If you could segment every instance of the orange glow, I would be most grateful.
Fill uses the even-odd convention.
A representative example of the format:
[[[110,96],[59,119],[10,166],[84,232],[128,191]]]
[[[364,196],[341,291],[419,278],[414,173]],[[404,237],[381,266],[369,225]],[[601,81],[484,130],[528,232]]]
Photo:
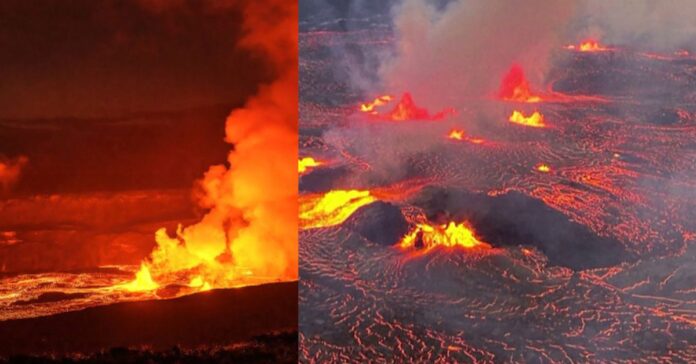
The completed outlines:
[[[583,41],[578,45],[570,45],[565,48],[572,50],[577,50],[583,52],[594,52],[605,51],[609,49],[603,46],[597,41],[593,39],[587,39]]]
[[[547,173],[551,171],[551,167],[546,164],[540,164],[536,166],[536,170],[540,172]]]
[[[376,107],[384,105],[392,101],[393,97],[389,95],[384,95],[376,98],[371,102],[364,103],[360,105],[360,110],[363,112],[376,114],[377,112],[375,109]]]
[[[465,222],[461,223],[450,222],[447,224],[439,225],[419,224],[400,241],[400,247],[404,249],[415,247],[420,236],[424,249],[430,249],[437,246],[452,247],[459,247],[469,249],[491,249],[490,245],[479,240],[475,235],[473,231]]]
[[[464,138],[465,132],[462,130],[453,129],[448,135],[448,138],[457,140],[461,140]]]
[[[481,144],[485,142],[483,139],[477,138],[472,138],[467,136],[465,131],[460,129],[452,129],[447,136],[448,139],[456,140],[461,141],[465,141],[470,142],[476,144]]]
[[[189,287],[198,289],[198,290],[202,291],[206,291],[212,289],[212,288],[208,282],[205,282],[201,276],[197,276],[193,278],[189,284]]]
[[[509,118],[510,122],[517,124],[531,127],[542,128],[546,127],[543,115],[537,111],[530,115],[526,117],[519,111],[515,110]]]
[[[128,291],[134,292],[151,291],[159,288],[159,285],[153,281],[151,274],[147,265],[143,263],[138,271],[134,280],[124,285],[123,284],[123,288]]]
[[[298,173],[305,173],[308,169],[322,165],[323,163],[318,161],[311,157],[304,157],[298,161]]]
[[[539,102],[542,100],[540,96],[534,95],[530,89],[529,84],[525,77],[523,69],[517,65],[513,65],[502,81],[499,92],[499,97],[504,100],[531,103]]]
[[[381,96],[370,102],[361,105],[361,111],[382,120],[398,121],[417,120],[440,120],[454,113],[454,109],[446,109],[431,115],[427,109],[417,106],[409,92],[405,92],[391,111],[381,114],[374,108],[387,104],[394,99],[390,96]]]
[[[20,177],[23,169],[28,162],[28,158],[24,156],[19,157],[14,159],[4,160],[0,155],[0,195],[4,192],[8,192],[12,186],[16,184]]]
[[[377,200],[369,191],[363,190],[333,190],[321,195],[316,195],[300,196],[299,222],[300,228],[304,229],[333,226],[340,224],[353,214],[359,208]]]
[[[233,110],[226,120],[226,141],[235,146],[227,157],[227,164],[211,166],[199,182],[198,204],[207,212],[198,223],[179,229],[171,237],[163,227],[155,233],[156,246],[149,258],[145,259],[134,281],[123,286],[127,290],[147,290],[169,286],[188,287],[196,291],[298,279],[298,201],[297,194],[298,174],[292,167],[298,159],[298,118],[297,17],[298,7],[296,2],[277,1],[272,3],[250,2],[244,6],[243,14],[245,34],[240,41],[240,45],[263,54],[275,71],[276,78],[270,82],[260,86],[257,94],[247,100],[243,107]],[[274,7],[274,14],[286,14],[285,18],[269,17],[269,7]]]

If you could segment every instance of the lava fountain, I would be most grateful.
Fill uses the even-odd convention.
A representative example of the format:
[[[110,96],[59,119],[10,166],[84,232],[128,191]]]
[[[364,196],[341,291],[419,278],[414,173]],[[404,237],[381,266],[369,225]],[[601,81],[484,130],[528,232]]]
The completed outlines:
[[[364,103],[360,105],[360,111],[380,120],[397,121],[420,120],[441,120],[455,113],[455,109],[449,108],[432,114],[425,108],[419,107],[414,101],[412,96],[409,92],[405,92],[393,108],[388,112],[384,113],[380,113],[376,110],[378,107],[388,105],[394,98],[387,95],[378,97],[371,102]]]
[[[383,95],[377,97],[371,102],[367,102],[360,105],[360,111],[373,114],[377,114],[376,108],[380,106],[385,105],[394,99],[389,95]]]
[[[481,241],[476,237],[474,231],[468,226],[466,222],[456,223],[451,221],[447,224],[437,225],[427,224],[429,223],[418,224],[402,239],[399,245],[402,249],[419,248],[431,249],[440,246],[451,248],[456,247],[467,249],[490,249],[491,245]]]
[[[597,41],[593,39],[587,39],[576,45],[569,45],[565,48],[571,50],[576,50],[582,52],[597,52],[606,51],[610,49],[602,45]]]
[[[498,95],[502,99],[508,101],[524,102],[529,103],[536,103],[542,101],[541,96],[535,95],[531,90],[528,82],[525,77],[523,69],[518,65],[513,65],[502,80]]]
[[[298,177],[293,166],[298,157],[297,133],[298,111],[297,26],[291,23],[297,18],[297,4],[281,1],[270,7],[267,3],[250,2],[244,9],[244,36],[240,43],[244,47],[265,54],[277,76],[274,81],[260,87],[258,93],[247,101],[244,107],[233,111],[226,121],[226,141],[235,146],[228,156],[228,165],[211,166],[200,182],[199,205],[208,211],[200,222],[177,230],[175,236],[169,236],[164,228],[157,231],[155,248],[149,257],[143,261],[134,281],[118,287],[131,291],[149,291],[170,285],[185,286],[197,291],[279,281],[296,280],[298,276],[297,213],[297,187]],[[277,21],[279,12],[289,15]]]
[[[546,127],[543,115],[539,111],[534,111],[530,116],[526,116],[520,111],[514,110],[508,120],[512,123],[525,126],[538,128],[542,128]]]

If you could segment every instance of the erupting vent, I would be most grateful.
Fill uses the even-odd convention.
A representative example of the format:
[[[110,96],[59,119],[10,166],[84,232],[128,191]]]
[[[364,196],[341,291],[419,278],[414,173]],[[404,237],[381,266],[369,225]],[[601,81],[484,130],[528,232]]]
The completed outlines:
[[[377,108],[381,106],[389,105],[394,98],[388,95],[377,97],[374,101],[366,103],[360,105],[360,110],[365,113],[376,119],[392,121],[425,120],[441,120],[451,115],[455,115],[455,110],[450,108],[431,114],[427,109],[417,106],[409,92],[405,92],[389,112],[379,113]]]
[[[431,249],[438,246],[449,247],[459,247],[467,249],[491,249],[490,245],[481,241],[475,236],[473,230],[465,223],[460,223],[450,222],[447,224],[439,225],[423,224],[419,224],[408,234],[403,239],[399,244],[400,247],[405,249],[414,247],[419,248]]]

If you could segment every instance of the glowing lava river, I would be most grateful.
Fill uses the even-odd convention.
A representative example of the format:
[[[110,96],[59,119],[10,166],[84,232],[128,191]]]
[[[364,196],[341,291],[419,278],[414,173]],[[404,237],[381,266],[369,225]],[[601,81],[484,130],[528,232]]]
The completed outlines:
[[[457,112],[438,113],[442,106],[425,105],[415,90],[389,90],[367,94],[355,90],[333,70],[336,55],[325,49],[371,49],[389,46],[392,35],[380,28],[344,32],[307,27],[300,35],[300,154],[329,162],[300,175],[300,357],[305,362],[687,362],[696,360],[696,113],[696,58],[650,58],[616,47],[598,53],[559,48],[558,65],[550,71],[548,91],[519,100],[481,98],[462,107],[451,101]],[[407,106],[417,112],[399,112],[399,118],[391,117]],[[401,94],[408,92],[407,103],[398,104]]]

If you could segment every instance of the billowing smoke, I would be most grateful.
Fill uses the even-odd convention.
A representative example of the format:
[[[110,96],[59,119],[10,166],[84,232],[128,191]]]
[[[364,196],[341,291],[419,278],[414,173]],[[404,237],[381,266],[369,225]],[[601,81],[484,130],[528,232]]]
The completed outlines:
[[[696,2],[688,0],[658,1],[642,0],[630,1],[615,1],[587,0],[578,12],[576,31],[580,35],[599,39],[608,44],[629,45],[637,48],[670,52],[683,48],[696,50]]]
[[[385,93],[395,94],[398,99],[401,92],[410,92],[416,104],[435,112],[452,107],[458,110],[458,114],[443,121],[420,126],[391,128],[387,125],[380,131],[375,126],[363,131],[340,129],[330,131],[326,136],[333,141],[348,140],[351,153],[370,162],[376,175],[368,177],[385,182],[402,177],[409,169],[409,158],[414,155],[433,152],[443,144],[444,136],[454,123],[468,132],[475,133],[492,120],[506,120],[499,106],[480,102],[497,98],[501,81],[514,64],[523,68],[528,81],[538,89],[542,88],[544,76],[549,67],[552,53],[566,43],[564,30],[571,18],[575,7],[572,1],[549,1],[533,0],[513,7],[509,2],[478,0],[455,0],[445,4],[424,0],[404,0],[395,3],[391,11],[395,47],[389,55],[380,54],[379,76],[374,89],[366,92],[366,99]],[[370,134],[364,138],[358,137],[361,133]],[[353,85],[365,85],[354,80]],[[385,154],[376,152],[385,148]]]
[[[233,111],[226,121],[226,140],[235,146],[228,158],[230,168],[219,166],[212,167],[202,182],[205,192],[203,205],[212,209],[201,223],[186,230],[185,235],[187,241],[195,241],[198,237],[205,239],[211,228],[228,239],[233,259],[240,265],[251,269],[255,273],[295,279],[297,274],[297,174],[295,167],[297,159],[298,102],[297,87],[298,79],[297,56],[297,5],[292,2],[279,0],[271,2],[250,2],[244,14],[248,34],[243,40],[243,46],[263,51],[270,60],[277,73],[277,79],[271,84],[262,86],[258,94],[247,102],[244,108]]]
[[[405,0],[394,8],[394,29],[398,45],[396,56],[382,64],[381,72],[384,88],[393,92],[407,90],[412,92],[416,100],[431,108],[442,108],[466,98],[486,98],[495,93],[501,78],[513,64],[521,65],[533,83],[539,83],[548,66],[551,51],[563,43],[563,30],[572,16],[574,7],[572,1],[553,1],[533,0],[518,4],[499,1],[473,0],[451,2],[440,10],[424,0]]]
[[[6,193],[19,181],[23,169],[28,162],[28,158],[24,156],[20,156],[16,158],[4,158],[0,155],[0,194]]]
[[[226,140],[234,146],[228,157],[229,166],[221,165],[212,166],[200,182],[199,202],[208,212],[199,223],[180,229],[176,238],[169,238],[163,229],[157,233],[157,247],[147,265],[158,284],[162,276],[183,271],[192,271],[188,276],[197,278],[194,284],[221,287],[239,284],[244,276],[265,277],[265,281],[297,279],[298,271],[297,173],[295,169],[298,145],[297,130],[298,117],[297,16],[297,2],[278,0],[276,1],[250,2],[245,6],[243,15],[246,34],[239,45],[249,50],[257,52],[270,63],[275,72],[275,81],[260,87],[258,93],[247,101],[244,107],[233,111],[226,121]]]

